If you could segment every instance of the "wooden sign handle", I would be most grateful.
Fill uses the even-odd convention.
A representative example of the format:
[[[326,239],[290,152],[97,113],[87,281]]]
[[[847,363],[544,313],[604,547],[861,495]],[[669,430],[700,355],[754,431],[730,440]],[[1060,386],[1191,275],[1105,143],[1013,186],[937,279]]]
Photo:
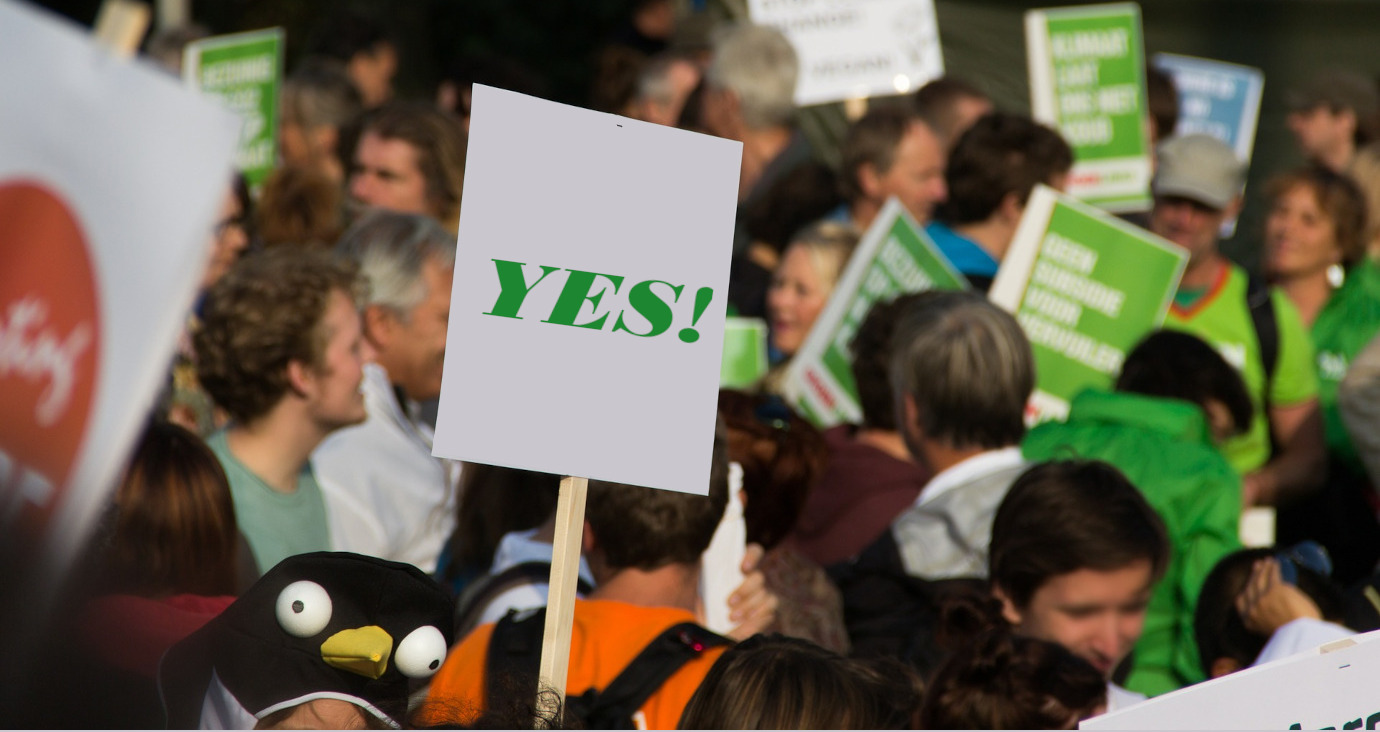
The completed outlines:
[[[540,681],[536,709],[548,717],[564,706],[577,584],[588,480],[584,478],[567,476],[562,478],[559,490],[546,614],[539,674]],[[555,708],[545,690],[554,690],[557,695]]]
[[[98,12],[94,26],[93,35],[96,41],[108,48],[116,57],[125,58],[132,57],[137,51],[150,23],[150,9],[146,4],[132,0],[104,0]]]

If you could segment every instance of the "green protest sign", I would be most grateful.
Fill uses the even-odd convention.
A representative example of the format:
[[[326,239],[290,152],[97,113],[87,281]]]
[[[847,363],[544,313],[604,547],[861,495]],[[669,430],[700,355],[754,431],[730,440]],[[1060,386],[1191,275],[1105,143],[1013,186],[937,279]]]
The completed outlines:
[[[806,417],[822,428],[845,422],[857,422],[861,417],[856,385],[852,375],[850,342],[873,304],[902,294],[934,289],[966,289],[968,285],[894,197],[887,202],[856,248],[828,301],[790,365],[784,383],[788,397]]]
[[[283,32],[280,27],[263,30],[207,38],[188,44],[184,52],[183,69],[184,81],[195,88],[218,97],[244,120],[235,164],[244,174],[251,190],[257,192],[276,163],[280,89],[283,72]]]
[[[1132,3],[1028,11],[1025,18],[1033,117],[1057,128],[1074,150],[1076,160],[1066,188],[1071,195],[1107,210],[1119,212],[1145,210],[1150,205],[1149,184],[1152,173],[1151,151],[1148,132],[1143,50],[1139,6]]]
[[[758,318],[728,317],[725,322],[723,351],[719,386],[729,388],[744,388],[752,386],[768,372],[767,341],[767,328],[765,322]]]
[[[1189,257],[1182,248],[1040,184],[1032,194],[1016,234],[991,289],[990,300],[1016,315],[1031,343],[1035,358],[1037,381],[1031,404],[1036,419],[1066,417],[1071,398],[1086,387],[1110,387],[1119,373],[1126,354],[1149,331],[1161,325]]]

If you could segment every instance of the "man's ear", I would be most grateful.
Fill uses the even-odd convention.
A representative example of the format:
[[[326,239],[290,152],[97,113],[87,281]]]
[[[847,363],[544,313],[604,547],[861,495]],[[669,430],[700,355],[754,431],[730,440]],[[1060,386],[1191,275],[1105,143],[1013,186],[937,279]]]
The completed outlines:
[[[296,359],[291,359],[288,363],[286,372],[289,389],[297,396],[306,399],[314,387],[316,378],[316,371],[309,365]]]
[[[1018,192],[1012,191],[1003,196],[998,206],[997,210],[1003,221],[1013,226],[1017,224],[1023,215],[1025,206],[1021,201]]]
[[[398,317],[394,311],[382,305],[372,304],[365,307],[362,316],[362,323],[364,335],[372,345],[386,347],[392,340],[400,323]]]
[[[871,162],[864,162],[858,168],[856,172],[858,187],[867,199],[877,199],[881,197],[881,185],[879,172]]]
[[[597,539],[594,534],[588,521],[586,520],[583,525],[581,536],[581,553],[587,556],[598,547]]]
[[[1000,586],[994,584],[992,587],[993,596],[999,601],[1002,607],[1002,614],[1005,619],[1014,626],[1019,626],[1022,621],[1022,616],[1020,612],[1006,593]]]
[[[903,395],[902,408],[902,423],[903,437],[907,434],[911,435],[917,438],[922,436],[919,420],[919,409],[915,401],[914,396],[910,394]]]

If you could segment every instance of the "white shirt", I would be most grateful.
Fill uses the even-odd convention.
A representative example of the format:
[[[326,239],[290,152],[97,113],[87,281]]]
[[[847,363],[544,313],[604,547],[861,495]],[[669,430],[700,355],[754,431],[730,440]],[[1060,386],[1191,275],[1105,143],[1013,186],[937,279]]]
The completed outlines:
[[[529,562],[552,562],[553,544],[534,540],[537,529],[523,531],[509,532],[503,536],[496,551],[490,574],[495,576],[514,566]],[[524,610],[545,607],[548,601],[548,583],[543,581],[514,587],[494,597],[481,613],[477,625],[495,622],[500,619],[511,609]],[[580,557],[578,576],[590,585],[594,584],[592,575],[585,559]]]
[[[1014,446],[980,453],[951,466],[932,477],[916,499],[914,505],[919,506],[937,499],[954,488],[960,486],[977,477],[1022,464],[1021,450],[1018,446]]]
[[[311,459],[326,503],[333,548],[413,564],[428,574],[434,571],[440,552],[455,528],[459,464],[432,456],[432,429],[409,418],[399,403],[386,372],[376,364],[366,364],[362,385],[368,417],[364,423],[333,432],[316,450]]]

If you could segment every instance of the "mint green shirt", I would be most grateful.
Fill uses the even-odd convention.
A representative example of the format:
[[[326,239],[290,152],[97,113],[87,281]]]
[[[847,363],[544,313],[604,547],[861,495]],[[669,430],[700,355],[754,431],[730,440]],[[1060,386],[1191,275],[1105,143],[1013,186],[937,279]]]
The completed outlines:
[[[238,527],[250,546],[261,575],[287,557],[303,553],[331,550],[331,544],[324,500],[310,464],[306,464],[299,475],[295,492],[288,494],[274,490],[230,453],[225,431],[220,430],[207,439],[207,444],[217,456],[228,477]]]

